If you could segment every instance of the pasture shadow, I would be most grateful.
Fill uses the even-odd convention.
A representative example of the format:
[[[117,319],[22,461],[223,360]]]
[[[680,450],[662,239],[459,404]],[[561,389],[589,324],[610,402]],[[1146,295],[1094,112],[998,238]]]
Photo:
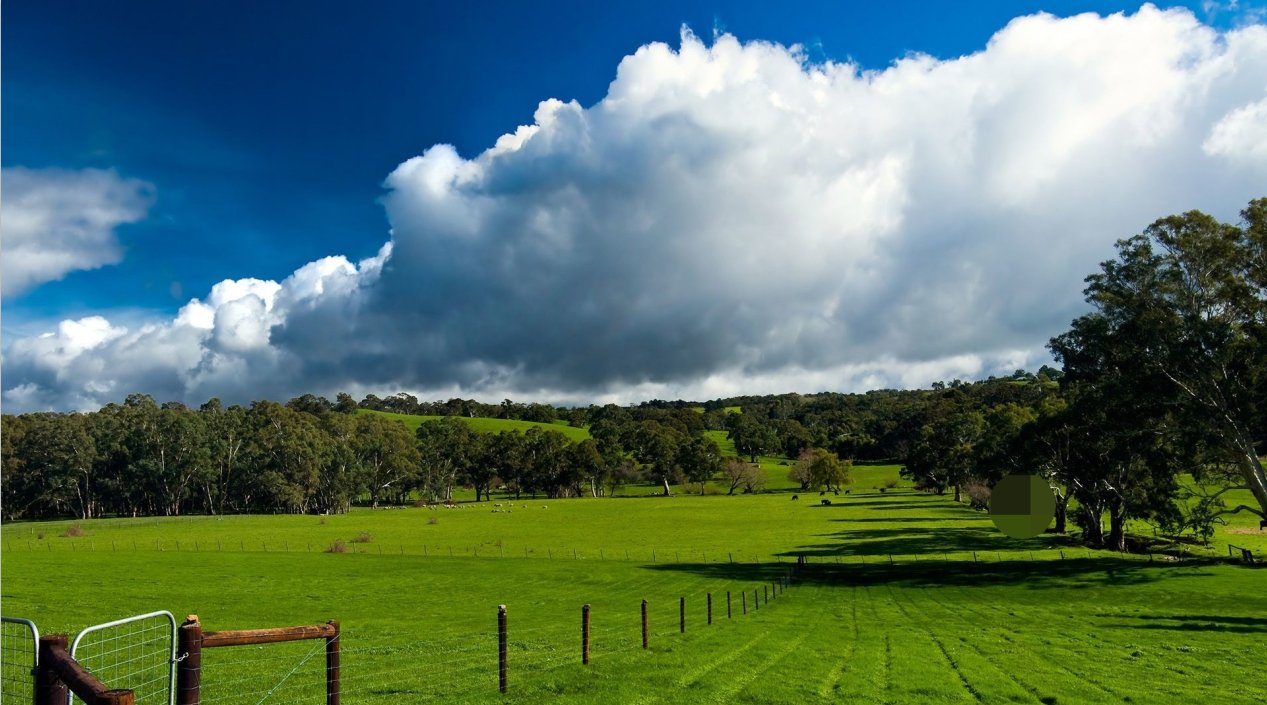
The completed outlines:
[[[830,540],[798,547],[779,554],[785,556],[843,557],[864,556],[917,556],[930,554],[939,555],[954,552],[1034,551],[1067,545],[1059,539],[1045,537],[1023,540],[1011,538],[999,531],[991,524],[977,527],[922,527],[906,526],[886,528],[856,528],[817,536]],[[939,520],[922,519],[925,523]]]
[[[1163,579],[1181,570],[1183,576],[1212,577],[1218,574],[1203,569],[1218,562],[1213,560],[1192,561],[1180,566],[1123,560],[1113,556],[1050,561],[1013,560],[987,563],[960,561],[883,562],[838,564],[809,562],[795,569],[794,582],[824,586],[845,587],[897,586],[902,587],[975,587],[1012,586],[1029,590],[1068,589],[1089,589],[1147,583]],[[728,564],[676,563],[645,566],[649,570],[689,573],[712,579],[739,581],[768,581],[787,574],[796,564]]]
[[[1177,614],[1173,615],[1157,614],[1147,615],[1096,615],[1097,618],[1118,620],[1106,626],[1111,626],[1145,630],[1198,631],[1253,634],[1267,634],[1267,617],[1228,616]],[[1128,620],[1137,620],[1141,623]]]
[[[920,499],[921,500],[911,500],[898,497],[892,500],[876,500],[864,499],[860,501],[847,496],[831,497],[832,505],[815,504],[815,508],[820,508],[828,511],[846,509],[853,507],[866,507],[887,510],[899,510],[909,508],[917,508],[921,509],[930,507],[955,508],[945,501]]]
[[[990,524],[988,515],[976,515],[972,516],[952,517],[850,517],[836,518],[829,520],[834,522],[855,523],[924,523],[929,524],[941,522],[982,522],[986,524]]]

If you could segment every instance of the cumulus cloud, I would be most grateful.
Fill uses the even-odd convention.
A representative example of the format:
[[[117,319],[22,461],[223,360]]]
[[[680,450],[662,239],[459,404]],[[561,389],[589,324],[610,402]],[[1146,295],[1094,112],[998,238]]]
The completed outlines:
[[[60,279],[71,271],[97,268],[120,262],[124,254],[114,233],[119,225],[136,222],[144,218],[153,199],[153,186],[140,180],[122,178],[116,172],[93,169],[74,171],[55,169],[36,170],[14,167],[2,170],[3,202],[0,206],[0,220],[3,224],[3,258],[0,267],[0,293],[7,297],[18,295],[42,283]]]
[[[236,400],[304,392],[363,391],[530,397],[575,402],[922,385],[941,378],[978,376],[1044,362],[1043,343],[1082,311],[1082,278],[1113,253],[1112,243],[1165,214],[1197,207],[1229,219],[1260,191],[1267,158],[1261,151],[1267,28],[1253,25],[1220,34],[1184,11],[1145,7],[1133,15],[1017,18],[976,54],[948,60],[911,54],[876,72],[841,63],[812,64],[800,49],[723,35],[708,45],[684,29],[679,48],[650,43],[622,61],[604,99],[592,107],[551,99],[540,103],[532,125],[517,128],[471,159],[442,144],[402,163],[386,180],[391,240],[380,256],[355,265],[338,256],[311,263],[280,284],[247,280],[224,283],[170,321],[102,340],[69,358],[36,365],[33,341],[16,341],[5,359],[5,402],[61,404],[158,389],[193,402],[214,394]],[[70,350],[69,336],[60,330],[43,344]]]

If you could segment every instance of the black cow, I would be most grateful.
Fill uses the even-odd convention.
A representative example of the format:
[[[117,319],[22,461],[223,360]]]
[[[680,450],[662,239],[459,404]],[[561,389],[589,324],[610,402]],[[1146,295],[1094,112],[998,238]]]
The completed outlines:
[[[830,506],[832,503],[832,501],[828,499],[822,499],[820,503],[824,506]]]
[[[793,495],[791,498],[792,501],[796,501],[799,499],[798,495]]]

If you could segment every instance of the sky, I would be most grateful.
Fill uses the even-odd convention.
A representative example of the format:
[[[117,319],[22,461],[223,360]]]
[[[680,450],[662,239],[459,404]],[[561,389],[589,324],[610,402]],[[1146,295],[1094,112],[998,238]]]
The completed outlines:
[[[214,396],[231,403],[337,391],[578,404],[923,386],[938,380],[978,378],[1051,363],[1044,344],[1084,311],[1082,280],[1113,254],[1113,243],[1174,212],[1199,209],[1232,223],[1250,199],[1267,195],[1267,8],[1248,2],[1130,5],[1106,2],[660,3],[32,2],[4,2],[0,51],[0,305],[2,312],[0,403],[6,411],[93,409],[137,391],[195,405]]]

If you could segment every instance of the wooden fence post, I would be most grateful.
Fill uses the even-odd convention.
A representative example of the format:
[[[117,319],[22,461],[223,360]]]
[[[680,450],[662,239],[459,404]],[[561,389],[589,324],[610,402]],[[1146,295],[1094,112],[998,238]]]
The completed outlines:
[[[731,592],[727,591],[726,603],[727,607],[727,619],[732,619]]]
[[[178,657],[180,661],[177,668],[176,692],[176,705],[200,705],[200,685],[202,642],[203,632],[198,616],[191,614],[179,628],[178,637]]]
[[[583,665],[589,665],[590,649],[590,604],[584,604],[582,608],[582,661]]]
[[[759,610],[760,604],[760,593],[754,588],[754,611]]]
[[[326,623],[333,627],[334,635],[328,638],[326,644],[326,705],[340,705],[341,697],[341,674],[340,670],[341,646],[341,631],[339,621],[331,620]]]
[[[747,610],[746,590],[741,593],[742,603],[742,614],[746,616]]]
[[[684,634],[686,630],[685,611],[685,598],[683,595],[680,599],[680,632]]]
[[[503,604],[498,606],[498,673],[499,691],[504,694],[507,689],[507,607]]]
[[[710,625],[712,624],[712,596],[710,591],[707,595],[707,624]]]
[[[641,603],[642,640],[642,645],[644,649],[648,649],[648,628],[647,605],[647,600],[643,599]]]
[[[59,647],[64,650],[69,650],[69,641],[67,635],[48,635],[40,637],[38,661],[40,665],[36,675],[36,694],[35,701],[36,705],[66,705],[69,701],[69,692],[68,688],[58,675],[53,666],[54,660],[49,653],[54,646]]]

